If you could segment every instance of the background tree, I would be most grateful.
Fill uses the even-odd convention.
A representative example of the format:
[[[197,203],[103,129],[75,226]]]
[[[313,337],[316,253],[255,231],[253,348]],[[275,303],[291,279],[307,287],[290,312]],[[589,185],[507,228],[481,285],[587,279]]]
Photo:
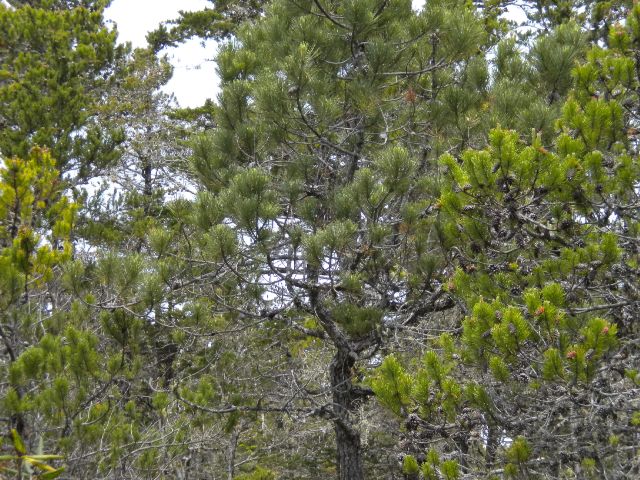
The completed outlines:
[[[71,255],[69,235],[74,222],[76,206],[65,197],[59,197],[60,184],[54,161],[47,150],[34,148],[26,160],[17,158],[5,159],[0,172],[0,236],[2,243],[0,254],[0,301],[2,305],[0,320],[0,338],[3,348],[1,370],[2,386],[0,390],[3,409],[2,421],[7,433],[13,432],[13,437],[21,440],[11,442],[9,448],[16,445],[16,454],[36,451],[36,438],[41,430],[41,420],[32,414],[32,386],[40,372],[40,361],[33,361],[33,352],[28,347],[47,335],[49,326],[45,319],[60,306],[61,299],[55,289],[50,289],[49,285],[59,274],[60,267]],[[40,393],[51,400],[48,405],[51,414],[68,389],[66,382],[52,379],[44,382]]]
[[[109,86],[115,75],[113,67],[126,53],[126,47],[116,45],[116,32],[104,26],[103,12],[108,3],[103,1],[81,2],[39,2],[14,2],[14,9],[0,4],[0,100],[3,106],[0,115],[0,151],[6,157],[18,156],[25,158],[32,147],[37,145],[50,148],[61,173],[86,180],[92,173],[103,168],[117,158],[116,146],[123,140],[122,128],[105,129],[97,120],[97,109],[107,94]]]
[[[170,99],[155,92],[171,75],[169,66],[148,52],[140,51],[129,57],[127,47],[116,45],[116,32],[104,26],[103,12],[108,2],[14,2],[13,7],[0,6],[0,55],[3,71],[0,147],[5,163],[3,195],[3,257],[5,261],[4,315],[1,321],[3,342],[0,397],[6,417],[2,419],[7,436],[14,427],[26,444],[27,452],[43,451],[64,455],[71,478],[141,478],[140,470],[155,464],[158,471],[175,471],[175,452],[155,448],[168,442],[175,425],[162,419],[160,400],[153,401],[148,385],[138,381],[147,362],[163,344],[148,317],[159,297],[152,294],[158,290],[145,273],[145,236],[155,216],[159,223],[170,175],[182,152],[171,132],[179,136],[181,129],[167,118]],[[105,177],[109,182],[105,190],[97,188]],[[123,194],[113,190],[119,181]],[[60,159],[54,167],[53,152]],[[32,149],[37,144],[49,147]]]

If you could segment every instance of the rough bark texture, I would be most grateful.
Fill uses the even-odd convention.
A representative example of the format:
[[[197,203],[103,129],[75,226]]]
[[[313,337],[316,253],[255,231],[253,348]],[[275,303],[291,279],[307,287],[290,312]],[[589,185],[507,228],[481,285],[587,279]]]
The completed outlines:
[[[351,424],[349,417],[349,411],[357,397],[353,391],[351,377],[352,369],[355,363],[355,356],[353,352],[349,352],[339,349],[336,353],[330,367],[331,371],[331,380],[333,395],[334,426],[336,435],[337,465],[338,480],[364,480],[360,433]]]

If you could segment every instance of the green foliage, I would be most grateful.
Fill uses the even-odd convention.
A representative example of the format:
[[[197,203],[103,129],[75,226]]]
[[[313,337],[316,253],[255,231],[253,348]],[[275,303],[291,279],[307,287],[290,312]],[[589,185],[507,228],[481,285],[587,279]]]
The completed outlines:
[[[414,457],[410,455],[406,455],[403,459],[402,473],[406,475],[415,475],[419,473],[419,466],[417,461]]]
[[[421,468],[421,472],[425,480],[437,480],[439,477],[437,469],[440,463],[440,459],[437,452],[431,448],[427,453],[427,457]]]
[[[377,375],[371,381],[371,385],[379,401],[397,415],[401,415],[404,408],[408,405],[410,392],[411,381],[410,377],[404,370],[396,358],[392,355],[386,357],[377,371]]]
[[[363,308],[348,304],[340,304],[331,310],[336,322],[342,326],[346,332],[355,337],[367,334],[379,326],[383,312],[378,309],[370,307]]]
[[[40,454],[30,454],[27,449],[20,435],[16,429],[11,429],[10,434],[13,447],[15,451],[15,455],[0,455],[0,474],[7,474],[16,475],[21,479],[23,474],[30,474],[35,468],[35,472],[41,472],[35,474],[35,478],[42,480],[58,478],[66,469],[63,467],[55,468],[48,463],[53,460],[58,460],[64,458],[58,455]],[[10,467],[6,466],[5,462],[15,463],[15,469]]]
[[[219,40],[229,37],[244,21],[248,21],[257,17],[262,13],[265,2],[261,0],[223,0],[215,3],[214,7],[208,7],[200,11],[181,11],[178,19],[166,22],[172,26],[169,30],[164,23],[158,28],[147,35],[147,40],[153,51],[157,52],[168,46],[173,46],[190,38],[194,37],[202,39],[214,39]]]
[[[103,23],[104,1],[15,1],[0,6],[0,278],[0,419],[12,441],[0,444],[2,468],[17,466],[9,475],[51,478],[60,474],[44,451],[69,458],[69,477],[135,478],[165,476],[201,477],[224,471],[236,479],[394,477],[434,479],[558,477],[621,478],[637,469],[638,373],[638,154],[640,7],[626,2],[524,2],[525,29],[500,18],[506,2],[428,1],[418,13],[408,1],[223,1],[160,28],[148,36],[152,49],[129,53]],[[216,57],[221,81],[219,99],[195,110],[170,111],[172,100],[157,90],[170,80],[171,66],[153,52],[192,36],[222,40]],[[80,184],[86,180],[97,189],[90,195]]]
[[[259,467],[257,467],[253,472],[246,474],[239,475],[234,477],[234,480],[275,480],[276,478],[275,473],[269,470]]]
[[[410,377],[411,401],[404,411],[417,411],[426,432],[441,416],[451,423],[452,431],[466,432],[475,413],[489,435],[476,460],[470,459],[472,472],[481,472],[495,461],[503,461],[505,478],[529,478],[527,463],[531,457],[550,458],[558,453],[543,438],[597,428],[607,440],[613,425],[601,419],[597,411],[614,397],[625,403],[631,385],[609,370],[617,351],[635,337],[638,331],[629,323],[637,262],[637,248],[627,235],[636,229],[637,220],[624,209],[637,199],[638,168],[634,129],[623,114],[637,80],[629,68],[634,12],[625,26],[612,27],[609,47],[593,46],[569,77],[573,62],[582,59],[586,38],[577,24],[565,22],[553,32],[536,40],[528,58],[519,53],[514,40],[498,45],[495,93],[501,97],[492,108],[507,115],[500,122],[518,130],[494,129],[489,135],[488,147],[441,155],[439,164],[448,181],[442,182],[435,213],[442,250],[453,253],[445,285],[448,294],[459,298],[468,310],[461,322],[460,334],[449,339],[445,352],[432,349],[436,342],[427,345],[429,362]],[[523,438],[514,433],[492,437],[495,426],[508,429],[503,413],[524,404],[532,417],[545,410],[544,405],[584,396],[597,381],[614,393],[592,397],[592,408],[587,408],[571,421],[566,414],[554,413],[557,422],[572,421],[570,427],[551,422],[545,425],[554,433]],[[514,121],[528,117],[510,80],[527,78],[531,82],[540,73],[534,85],[550,95],[539,118],[543,122],[525,142],[528,125]],[[615,407],[625,420],[614,422],[616,448],[622,443],[625,426],[634,416],[632,409]],[[442,454],[460,453],[459,447],[443,439]],[[426,463],[423,469],[424,478],[435,478],[436,468]],[[599,442],[598,452],[611,448],[611,442]],[[613,467],[597,464],[595,476]],[[593,441],[587,436],[574,440],[581,446]],[[447,385],[459,385],[460,396]],[[460,360],[442,369],[452,357]],[[528,85],[522,88],[531,96],[533,89]],[[498,443],[511,438],[509,446]],[[622,453],[623,463],[632,461]],[[471,443],[469,434],[459,434]],[[574,448],[560,445],[562,451]],[[626,379],[636,378],[632,371]]]
[[[459,466],[457,461],[453,460],[448,460],[443,462],[442,461],[441,469],[443,477],[447,480],[458,480],[460,477],[460,471]]]
[[[50,149],[63,173],[75,169],[80,177],[87,178],[90,171],[108,165],[118,155],[114,149],[123,139],[122,128],[104,129],[95,119],[114,73],[111,67],[123,58],[126,49],[116,46],[116,32],[106,29],[103,19],[104,2],[94,2],[90,9],[83,5],[72,5],[57,9],[51,5],[29,2],[13,8],[0,5],[0,100],[3,105],[0,151],[6,157],[27,157],[31,148],[38,145]],[[81,130],[85,132],[81,135],[75,134]]]
[[[513,463],[517,464],[521,464],[527,461],[531,454],[531,450],[525,438],[520,436],[515,439],[506,451],[506,455],[508,460]]]

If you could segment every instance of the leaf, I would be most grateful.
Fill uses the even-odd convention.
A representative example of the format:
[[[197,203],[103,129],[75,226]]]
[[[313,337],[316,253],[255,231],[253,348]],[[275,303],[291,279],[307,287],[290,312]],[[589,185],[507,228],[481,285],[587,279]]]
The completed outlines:
[[[41,470],[43,470],[47,472],[52,472],[56,470],[55,468],[51,466],[37,460],[29,456],[26,456],[22,458],[31,465]]]
[[[64,457],[60,455],[48,454],[43,454],[39,455],[29,455],[28,458],[33,459],[37,461],[56,460],[64,459]]]
[[[37,477],[40,480],[46,480],[53,479],[58,477],[64,472],[65,468],[61,466],[61,468],[48,472],[42,474]]]
[[[26,453],[26,448],[19,434],[16,429],[11,429],[11,434],[13,442],[13,445],[16,451],[21,455],[25,455]]]

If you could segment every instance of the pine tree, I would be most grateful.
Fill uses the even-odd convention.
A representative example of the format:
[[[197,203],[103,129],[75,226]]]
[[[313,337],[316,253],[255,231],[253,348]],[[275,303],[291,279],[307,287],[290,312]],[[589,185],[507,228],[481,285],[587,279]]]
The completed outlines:
[[[634,109],[638,79],[634,66],[634,44],[640,9],[632,8],[625,24],[611,27],[608,48],[594,44],[581,64],[572,69],[574,87],[563,107],[552,143],[544,143],[536,131],[529,137],[501,129],[492,131],[487,149],[465,151],[458,159],[446,154],[439,159],[448,179],[441,195],[437,217],[442,245],[455,267],[446,288],[469,308],[459,327],[433,341],[422,359],[411,363],[418,372],[413,376],[393,357],[387,357],[372,384],[380,401],[406,421],[409,455],[433,448],[420,468],[425,478],[447,477],[443,460],[456,461],[462,474],[471,477],[500,475],[506,478],[573,478],[634,478],[640,465],[631,453],[637,433],[637,340],[638,330],[632,319],[638,316],[637,286],[638,244],[638,167]]]
[[[126,55],[126,47],[116,45],[116,31],[108,29],[104,23],[103,13],[108,1],[57,2],[44,0],[31,2],[12,2],[13,8],[0,3],[0,100],[2,107],[0,114],[0,152],[6,157],[26,157],[33,146],[49,147],[60,172],[85,180],[112,162],[118,155],[116,148],[123,138],[123,128],[105,129],[97,120],[97,111],[116,75],[112,67]]]
[[[263,324],[254,334],[261,336],[268,325],[280,341],[301,336],[332,347],[332,359],[325,364],[328,393],[318,405],[309,393],[292,391],[286,404],[332,420],[335,429],[337,478],[358,479],[364,476],[360,431],[354,414],[373,392],[360,382],[360,371],[367,368],[383,344],[389,323],[412,323],[422,314],[448,307],[449,302],[431,274],[439,262],[424,245],[432,228],[421,221],[422,212],[432,207],[433,163],[437,154],[448,148],[459,148],[480,138],[469,134],[483,131],[479,121],[468,122],[463,115],[481,104],[488,71],[480,50],[488,45],[489,37],[477,12],[463,2],[431,2],[421,14],[412,11],[410,2],[358,2],[273,2],[263,18],[238,30],[238,39],[223,46],[217,60],[223,86],[215,116],[217,129],[194,144],[194,166],[206,193],[199,198],[195,208],[208,211],[211,228],[202,235],[202,258],[216,267],[213,271],[227,281],[216,302],[237,312],[238,329]],[[480,87],[480,93],[464,96],[464,84]],[[283,402],[272,401],[256,407],[282,408]],[[223,292],[227,285],[233,286],[234,297]],[[458,121],[445,114],[455,108]]]
[[[60,266],[70,259],[71,249],[69,238],[77,207],[66,198],[59,195],[61,186],[54,161],[47,150],[34,148],[26,159],[14,158],[4,160],[4,165],[0,170],[0,270],[1,274],[0,299],[2,310],[0,318],[0,338],[3,348],[3,360],[0,373],[3,380],[0,396],[6,430],[14,433],[16,453],[26,455],[25,442],[30,453],[35,451],[34,433],[39,430],[39,421],[31,413],[31,390],[29,386],[40,374],[44,358],[39,358],[29,346],[46,337],[49,326],[44,319],[59,306],[56,291],[49,288],[50,284],[59,274]],[[56,402],[63,401],[67,387],[65,382],[49,381],[41,395],[50,397],[49,409],[55,409]],[[38,352],[41,357],[47,356],[45,350]]]
[[[147,317],[161,310],[162,297],[157,282],[147,274],[146,234],[153,225],[160,224],[165,190],[184,151],[171,134],[182,135],[180,126],[168,118],[169,98],[154,91],[167,82],[171,72],[166,62],[143,50],[128,56],[128,47],[116,45],[116,31],[105,27],[103,13],[108,1],[59,2],[12,2],[12,8],[0,5],[0,57],[3,75],[0,92],[2,98],[0,148],[4,158],[2,220],[3,295],[1,383],[2,429],[9,435],[14,429],[29,454],[39,451],[63,455],[70,478],[141,478],[140,471],[154,464],[158,471],[175,468],[171,452],[155,448],[168,438],[166,431],[179,433],[172,423],[163,423],[163,396],[154,397],[147,384],[141,381],[144,375],[162,376],[170,362],[156,359],[171,351]],[[107,189],[87,193],[81,184],[91,182],[94,189],[106,177]],[[112,194],[115,182],[119,182],[125,195]],[[23,462],[25,476],[30,467]]]

